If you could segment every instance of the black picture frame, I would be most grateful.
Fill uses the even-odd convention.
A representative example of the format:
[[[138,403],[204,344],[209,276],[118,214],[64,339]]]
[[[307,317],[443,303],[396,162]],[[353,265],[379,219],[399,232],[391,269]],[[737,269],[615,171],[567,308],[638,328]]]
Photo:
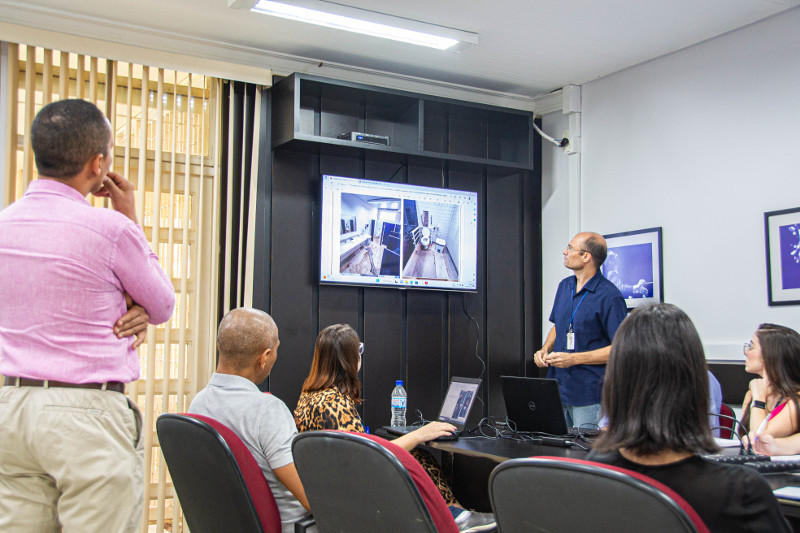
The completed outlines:
[[[619,288],[625,299],[628,310],[651,303],[662,303],[664,299],[663,268],[662,226],[643,229],[604,235],[608,249],[608,255],[601,268],[602,274]]]
[[[792,208],[764,213],[765,235],[766,269],[769,306],[800,305],[800,207]]]

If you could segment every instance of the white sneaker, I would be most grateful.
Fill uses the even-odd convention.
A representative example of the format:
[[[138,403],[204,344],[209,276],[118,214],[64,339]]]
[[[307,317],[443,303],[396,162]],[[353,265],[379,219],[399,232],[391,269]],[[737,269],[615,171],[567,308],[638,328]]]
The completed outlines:
[[[483,513],[465,510],[455,518],[456,525],[461,533],[471,533],[494,531],[498,528],[493,513]]]

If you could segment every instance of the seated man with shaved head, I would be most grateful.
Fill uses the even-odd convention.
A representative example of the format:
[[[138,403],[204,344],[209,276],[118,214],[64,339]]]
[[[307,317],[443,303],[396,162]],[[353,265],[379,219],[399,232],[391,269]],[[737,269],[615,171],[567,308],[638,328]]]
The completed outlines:
[[[220,322],[217,340],[219,356],[218,366],[207,387],[196,395],[188,412],[210,417],[225,425],[238,435],[254,456],[271,488],[279,509],[284,533],[294,532],[294,522],[308,515],[308,502],[293,461],[291,443],[297,432],[292,414],[284,403],[273,395],[261,393],[257,385],[267,378],[276,360],[279,343],[277,325],[266,312],[250,308],[238,308],[227,313]]]

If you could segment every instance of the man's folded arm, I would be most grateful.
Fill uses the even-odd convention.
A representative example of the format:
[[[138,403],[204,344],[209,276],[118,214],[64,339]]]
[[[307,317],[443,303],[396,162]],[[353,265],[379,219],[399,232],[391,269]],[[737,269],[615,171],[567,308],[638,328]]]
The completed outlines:
[[[117,244],[118,248],[114,268],[114,272],[125,290],[135,303],[143,307],[149,316],[149,323],[154,324],[160,324],[169,320],[173,312],[175,303],[175,293],[173,284],[158,262],[158,256],[152,252],[139,226],[131,225],[122,234]]]

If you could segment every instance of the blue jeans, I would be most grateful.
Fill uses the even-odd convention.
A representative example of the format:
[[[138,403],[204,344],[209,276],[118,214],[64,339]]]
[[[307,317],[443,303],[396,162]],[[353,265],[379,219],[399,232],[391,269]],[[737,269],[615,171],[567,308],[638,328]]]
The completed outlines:
[[[599,421],[601,409],[601,404],[592,404],[583,406],[564,406],[564,411],[567,427],[582,427],[586,429],[596,429]]]

